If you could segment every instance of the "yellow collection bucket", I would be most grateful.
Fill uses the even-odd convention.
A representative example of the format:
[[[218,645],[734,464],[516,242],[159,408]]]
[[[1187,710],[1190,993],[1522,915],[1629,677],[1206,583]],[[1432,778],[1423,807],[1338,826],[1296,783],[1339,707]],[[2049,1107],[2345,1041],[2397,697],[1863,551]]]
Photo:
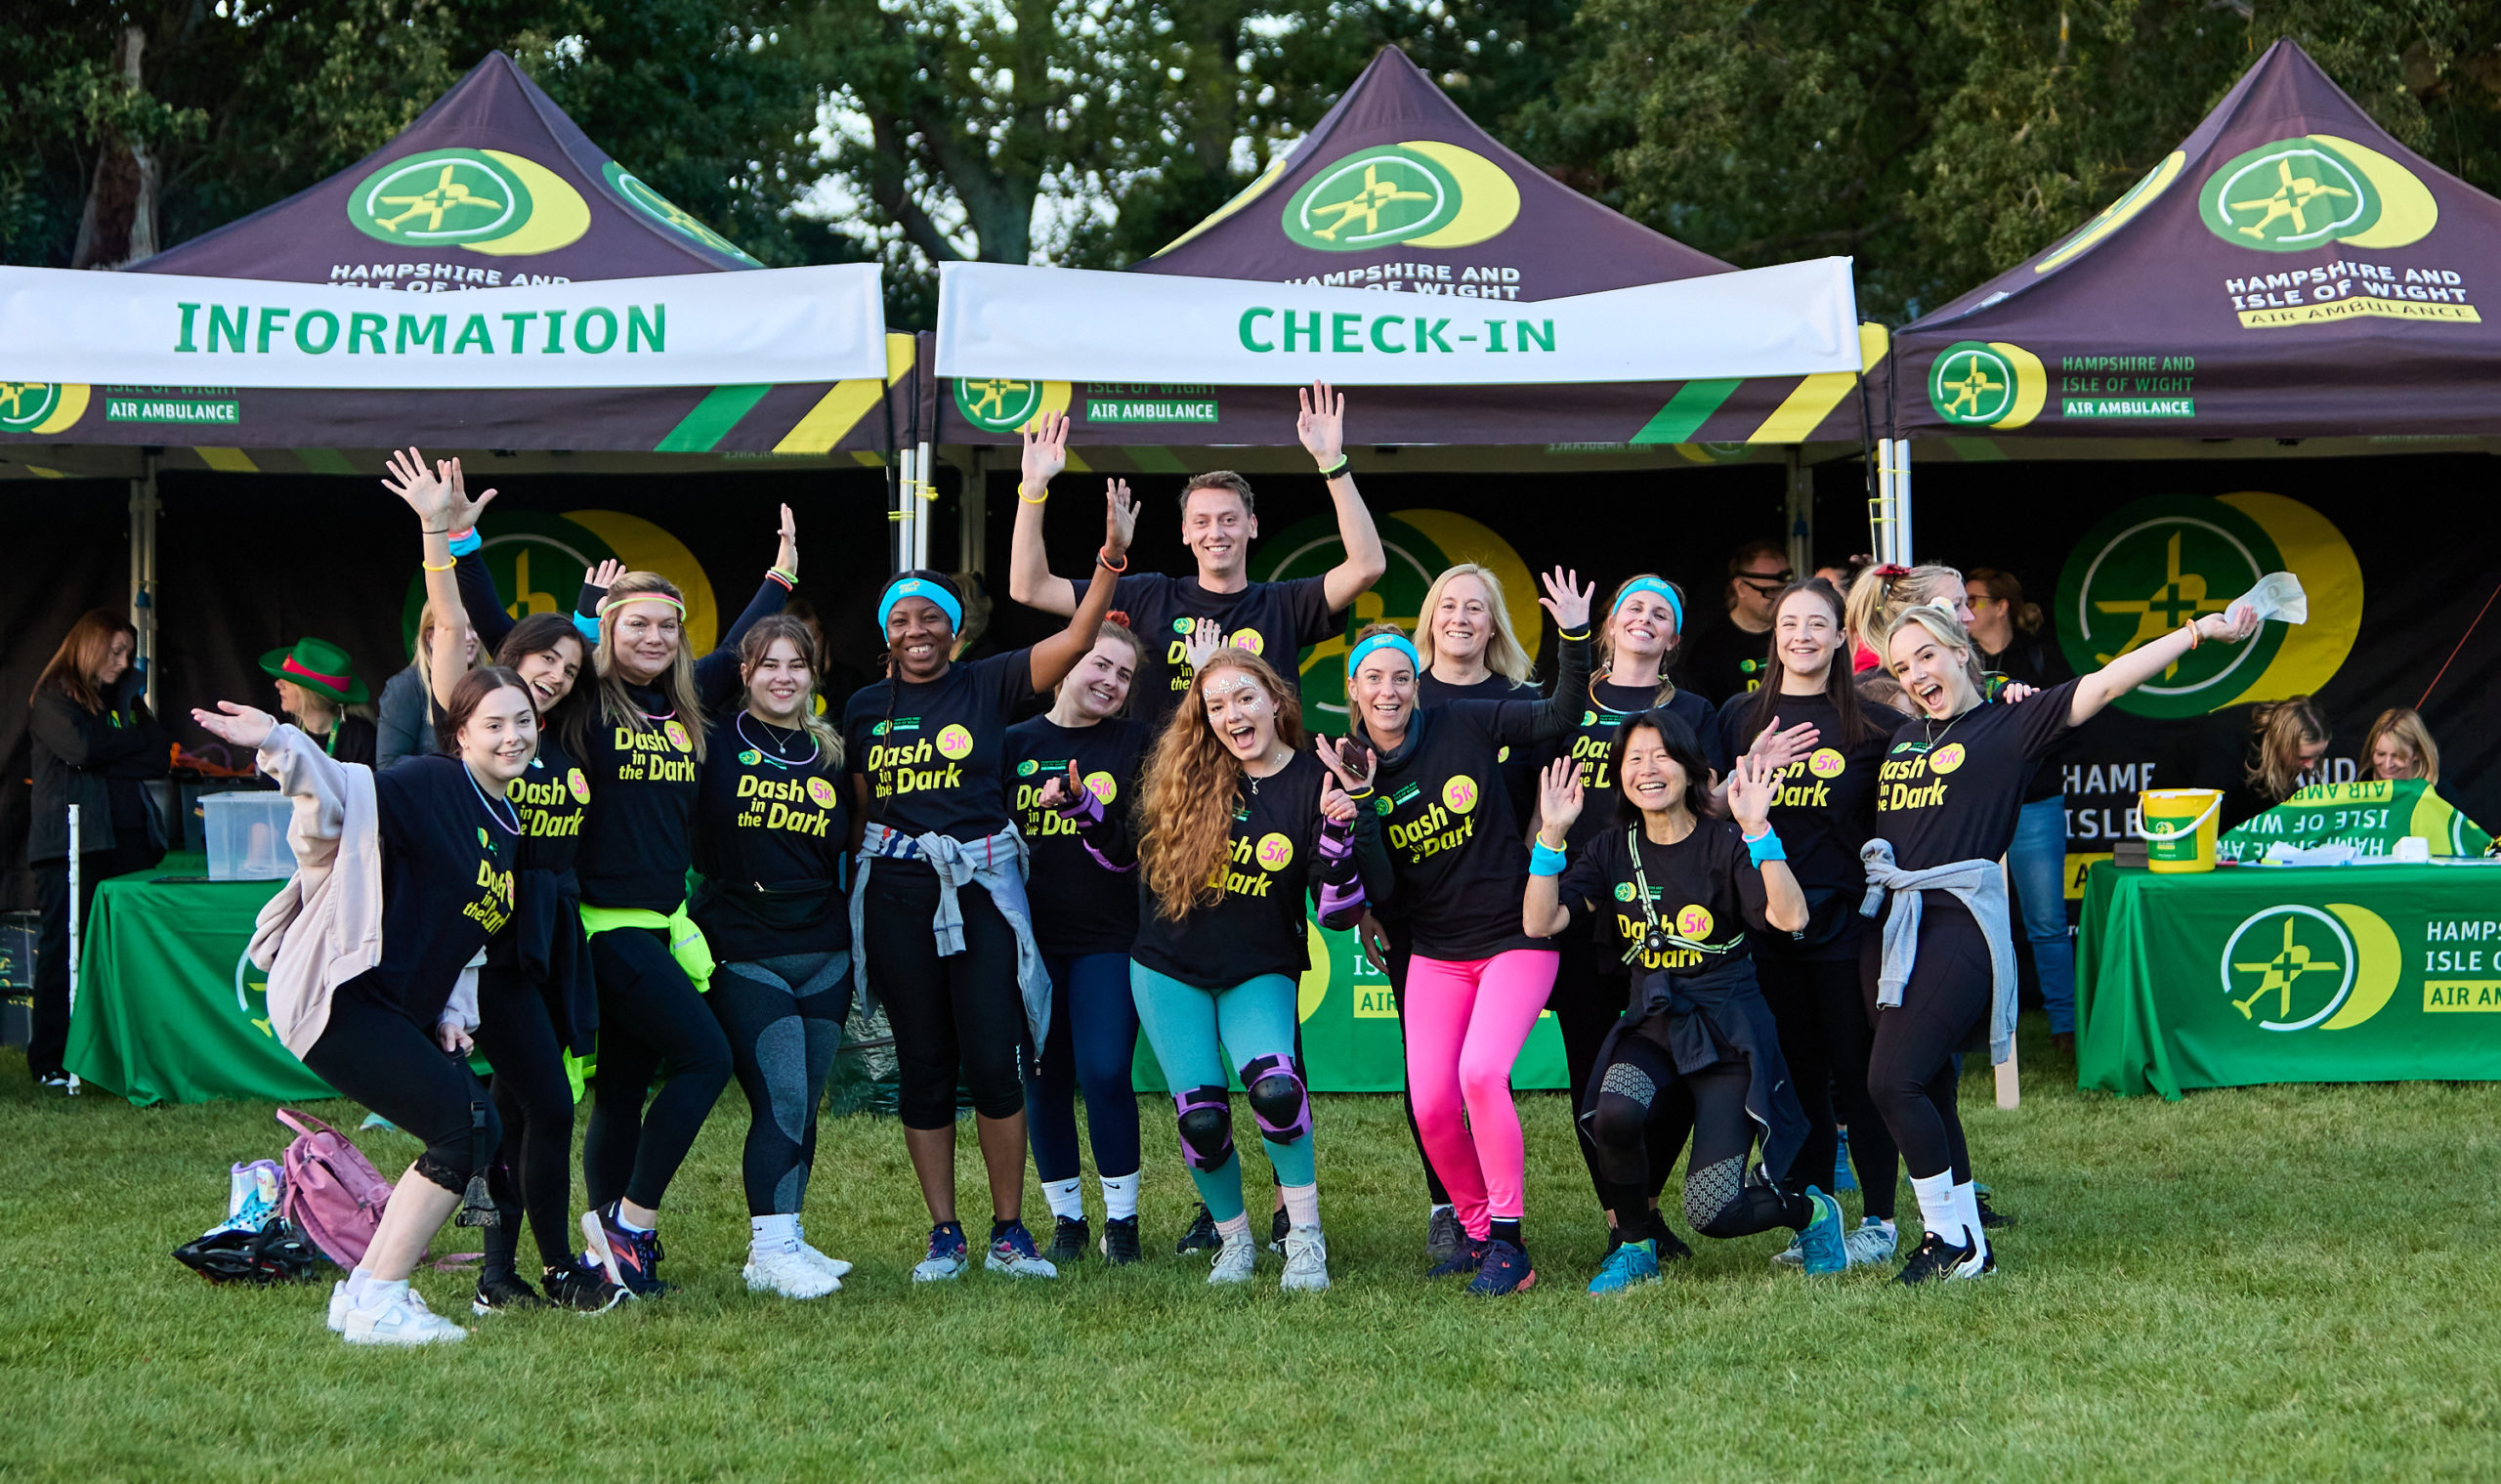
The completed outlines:
[[[2141,822],[2137,833],[2148,843],[2148,869],[2158,873],[2211,872],[2216,865],[2217,823],[2223,795],[2219,790],[2200,788],[2143,790],[2141,796]]]

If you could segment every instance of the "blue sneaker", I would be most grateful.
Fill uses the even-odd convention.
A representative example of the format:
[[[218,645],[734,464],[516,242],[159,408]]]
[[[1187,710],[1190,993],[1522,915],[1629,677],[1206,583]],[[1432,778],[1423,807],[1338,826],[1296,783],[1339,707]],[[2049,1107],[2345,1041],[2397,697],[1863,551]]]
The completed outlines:
[[[950,1222],[934,1226],[930,1235],[926,1257],[912,1269],[911,1280],[916,1283],[947,1281],[958,1278],[968,1267],[968,1243],[960,1224]]]
[[[1843,1272],[1848,1264],[1841,1208],[1837,1200],[1811,1184],[1804,1195],[1816,1213],[1810,1224],[1799,1233],[1797,1243],[1801,1252],[1802,1271],[1809,1276]]]
[[[580,1223],[586,1242],[586,1259],[598,1265],[608,1280],[637,1298],[659,1296],[669,1290],[657,1277],[657,1267],[664,1253],[656,1232],[631,1230],[621,1222],[620,1203],[613,1202],[584,1213]]]
[[[1427,1278],[1436,1278],[1475,1275],[1487,1258],[1490,1243],[1487,1239],[1466,1238],[1463,1234],[1461,1244],[1449,1256],[1428,1270]]]
[[[1021,1278],[1055,1279],[1058,1275],[1057,1265],[1039,1254],[1033,1236],[1020,1220],[995,1227],[985,1261],[987,1270]]]
[[[1839,1131],[1839,1142],[1833,1190],[1837,1193],[1856,1192],[1859,1188],[1851,1166],[1847,1129],[1844,1128]]]
[[[1620,1245],[1610,1252],[1598,1272],[1590,1283],[1588,1292],[1594,1296],[1624,1293],[1636,1285],[1659,1282],[1659,1264],[1654,1242],[1648,1238]]]
[[[1484,1246],[1480,1266],[1465,1292],[1478,1296],[1501,1296],[1528,1291],[1535,1285],[1536,1275],[1523,1250],[1507,1242],[1493,1240]]]

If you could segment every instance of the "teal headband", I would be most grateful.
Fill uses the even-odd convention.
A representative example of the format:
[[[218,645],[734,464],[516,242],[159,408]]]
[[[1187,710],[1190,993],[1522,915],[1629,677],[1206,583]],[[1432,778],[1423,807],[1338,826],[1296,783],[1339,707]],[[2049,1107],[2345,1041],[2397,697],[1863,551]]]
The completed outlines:
[[[1610,611],[1610,617],[1635,593],[1647,592],[1659,595],[1669,604],[1674,618],[1677,631],[1680,636],[1684,623],[1684,613],[1682,600],[1672,585],[1657,577],[1645,576],[1632,580],[1616,599],[1614,609]]]
[[[962,607],[956,598],[936,582],[914,577],[907,577],[892,583],[882,596],[877,615],[878,626],[881,636],[885,633],[894,608],[903,597],[920,597],[931,603],[946,615],[954,630],[960,632],[962,624]]]
[[[1394,633],[1380,633],[1361,641],[1350,654],[1347,664],[1347,673],[1351,677],[1367,656],[1383,649],[1394,650],[1408,658],[1412,669],[1420,675],[1422,668],[1418,653],[1410,641],[1403,635]]]

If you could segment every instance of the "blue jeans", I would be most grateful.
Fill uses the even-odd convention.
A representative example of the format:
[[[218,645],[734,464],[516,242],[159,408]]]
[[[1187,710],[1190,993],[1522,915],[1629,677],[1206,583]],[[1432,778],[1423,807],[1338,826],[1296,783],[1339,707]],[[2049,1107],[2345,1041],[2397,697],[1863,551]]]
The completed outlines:
[[[2056,1035],[2075,1031],[2073,946],[2064,900],[2065,821],[2062,794],[2023,805],[2008,859],[2024,935],[2029,940],[2051,1029]]]
[[[1025,1089],[1029,1135],[1038,1176],[1045,1184],[1078,1177],[1081,1171],[1074,1102],[1082,1090],[1098,1176],[1121,1177],[1136,1173],[1140,1166],[1140,1143],[1132,1069],[1139,1029],[1127,956],[1122,953],[1045,957],[1054,991],[1046,1041],[1026,1071]]]

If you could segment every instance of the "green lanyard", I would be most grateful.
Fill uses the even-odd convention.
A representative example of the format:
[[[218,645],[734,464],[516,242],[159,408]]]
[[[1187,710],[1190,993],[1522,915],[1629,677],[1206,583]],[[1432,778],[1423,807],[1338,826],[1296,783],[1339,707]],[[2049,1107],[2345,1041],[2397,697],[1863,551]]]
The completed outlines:
[[[1709,954],[1723,954],[1741,945],[1746,934],[1741,930],[1729,939],[1716,944],[1696,941],[1666,931],[1656,912],[1642,859],[1642,826],[1637,822],[1629,826],[1627,841],[1637,895],[1646,924],[1645,936],[1625,952],[1622,960],[1630,966],[1643,952],[1660,953],[1672,947],[1687,949]]]

